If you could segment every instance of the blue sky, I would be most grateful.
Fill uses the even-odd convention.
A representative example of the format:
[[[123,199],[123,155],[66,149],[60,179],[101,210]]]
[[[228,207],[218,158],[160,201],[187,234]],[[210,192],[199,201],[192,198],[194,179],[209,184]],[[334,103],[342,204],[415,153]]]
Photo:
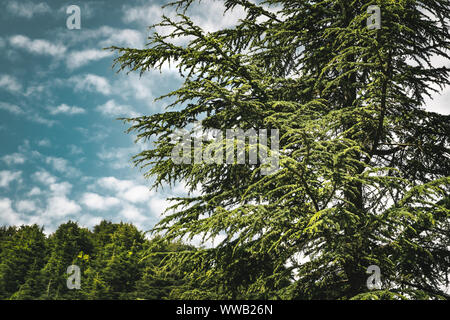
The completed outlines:
[[[148,146],[134,143],[134,136],[124,133],[127,126],[115,119],[119,117],[162,112],[167,101],[154,102],[153,99],[178,87],[182,81],[175,69],[165,65],[162,73],[155,71],[149,72],[140,78],[138,74],[117,73],[112,68],[114,54],[101,49],[110,45],[143,48],[149,35],[148,26],[159,21],[162,14],[161,4],[168,1],[71,1],[7,0],[0,3],[0,107],[0,225],[38,224],[44,226],[47,233],[54,231],[59,224],[71,219],[87,227],[92,227],[103,219],[132,222],[143,230],[149,229],[157,222],[167,205],[166,196],[183,194],[184,189],[182,184],[156,192],[149,191],[150,181],[145,180],[138,168],[133,168],[130,157]],[[208,32],[234,24],[244,14],[239,8],[223,17],[223,6],[220,1],[205,0],[191,10],[192,20]],[[81,30],[70,30],[66,27],[67,9],[71,4],[81,7]],[[448,114],[449,88],[429,102],[428,109]],[[173,16],[174,12],[170,9],[165,11],[166,15]],[[435,61],[435,63],[448,65],[448,61]]]
[[[130,158],[147,146],[134,143],[134,136],[125,133],[127,126],[116,119],[117,117],[149,114],[162,111],[167,101],[153,102],[155,98],[176,88],[181,84],[181,79],[173,67],[165,66],[162,73],[153,70],[140,78],[138,74],[117,73],[112,68],[114,54],[101,49],[111,45],[144,48],[149,33],[148,26],[161,20],[163,1],[91,1],[65,2],[58,0],[51,1],[7,0],[0,4],[0,98],[0,225],[38,224],[44,226],[47,233],[53,232],[59,224],[71,219],[87,227],[92,227],[103,219],[132,222],[145,231],[150,228],[159,220],[168,203],[165,198],[171,195],[181,195],[184,191],[182,184],[156,192],[149,191],[150,181],[143,179],[141,170],[133,167]],[[243,13],[238,10],[223,18],[223,4],[209,1],[192,9],[193,20],[208,31],[232,24]],[[81,29],[68,30],[66,8],[77,4],[81,10]],[[169,9],[164,12],[171,17],[175,13]]]

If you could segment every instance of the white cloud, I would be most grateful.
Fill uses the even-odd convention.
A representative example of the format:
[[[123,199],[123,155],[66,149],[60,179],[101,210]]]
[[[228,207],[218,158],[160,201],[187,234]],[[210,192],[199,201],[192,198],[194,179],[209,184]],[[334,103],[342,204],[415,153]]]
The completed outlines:
[[[4,102],[0,102],[0,110],[4,110],[14,114],[19,115],[24,114],[24,112],[19,106],[12,104]]]
[[[22,108],[16,105],[4,102],[0,102],[0,110],[4,110],[16,115],[23,115],[25,114],[25,118],[30,121],[46,125],[50,127],[54,125],[57,122],[53,120],[49,120],[33,112],[29,112],[25,113],[25,112]]]
[[[103,77],[97,75],[91,74],[87,74],[83,76],[76,75],[78,76],[71,77],[68,81],[74,84],[74,89],[77,91],[87,90],[88,91],[101,93],[108,96],[111,92],[111,87],[107,79]]]
[[[149,6],[129,7],[124,6],[124,12],[123,21],[127,23],[136,22],[141,24],[145,26],[149,26],[155,23],[160,21],[163,13],[163,10],[160,5],[153,4]],[[173,9],[171,12],[166,12],[171,18],[175,16]]]
[[[81,208],[75,201],[71,200],[64,196],[53,196],[48,198],[46,211],[45,212],[45,216],[56,217],[63,217],[80,212]]]
[[[19,212],[31,212],[36,211],[37,207],[35,202],[31,200],[21,200],[16,203],[15,206]]]
[[[47,13],[51,12],[51,8],[47,4],[42,2],[40,3],[34,3],[30,1],[9,1],[6,7],[8,12],[17,16],[26,18],[30,19],[35,15]]]
[[[96,124],[89,128],[89,129],[81,127],[76,127],[75,130],[79,131],[84,137],[87,142],[94,142],[98,143],[103,140],[104,140],[110,136],[111,128],[107,126]]]
[[[0,225],[19,225],[24,224],[24,223],[19,214],[12,209],[11,204],[11,200],[7,198],[1,198],[0,201]]]
[[[193,22],[207,32],[211,32],[236,25],[239,19],[245,18],[245,11],[241,6],[237,6],[233,9],[224,14],[225,6],[222,1],[203,1],[198,3],[194,3],[189,10],[189,17]],[[127,23],[135,22],[143,26],[147,27],[161,21],[163,14],[167,16],[174,21],[178,20],[174,7],[167,7],[162,9],[160,5],[153,4],[135,7],[132,7],[125,5],[123,9],[124,12],[123,21]],[[172,32],[172,28],[165,28],[157,27],[157,32],[163,35],[167,35]],[[180,39],[175,41],[184,41],[187,39]]]
[[[54,44],[46,40],[39,39],[33,40],[25,36],[21,35],[16,35],[9,38],[10,44],[14,47],[23,49],[31,53],[36,54],[48,55],[56,57],[64,55],[67,49],[64,45],[60,44]]]
[[[137,74],[130,74],[125,78],[119,80],[115,85],[117,89],[121,88],[123,90],[117,90],[118,93],[119,91],[124,99],[128,99],[132,97],[139,100],[146,101],[149,106],[152,102],[153,104],[154,97],[151,90],[155,85],[154,80],[150,74],[145,75],[141,76]]]
[[[123,192],[133,187],[134,183],[130,180],[121,180],[114,177],[103,177],[105,178],[100,178],[97,182],[98,185],[106,189],[112,190],[118,192]]]
[[[22,172],[20,171],[15,171],[3,170],[1,171],[0,172],[0,187],[4,188],[8,187],[11,182],[16,180],[21,181],[20,177],[21,177]]]
[[[121,46],[135,48],[143,48],[145,44],[144,38],[145,38],[143,34],[137,30],[129,29],[116,30],[108,27],[104,30],[108,38],[103,41],[101,41],[99,45],[103,47],[116,46]]]
[[[165,199],[157,197],[153,197],[149,203],[148,205],[150,209],[154,216],[158,217],[162,217],[164,212],[171,204],[171,202]]]
[[[38,95],[42,93],[46,90],[46,87],[43,85],[33,85],[27,88],[25,93],[24,94],[25,96]]]
[[[65,114],[72,115],[85,113],[86,111],[82,108],[74,106],[69,106],[65,104],[62,104],[57,107],[51,108],[49,108],[50,112],[50,114],[54,115],[61,114]]]
[[[77,155],[82,154],[84,153],[81,147],[74,145],[69,145],[70,153],[72,155]]]
[[[132,203],[138,203],[148,201],[154,193],[154,191],[143,185],[137,184],[130,180],[121,180],[114,177],[105,177],[98,180],[97,183],[100,187],[110,190],[114,191],[117,197],[118,197]]]
[[[68,176],[78,176],[80,175],[80,171],[69,164],[68,160],[59,157],[55,157],[48,156],[45,160],[46,163],[52,166],[52,168],[56,171],[64,174]]]
[[[131,106],[125,105],[121,105],[117,104],[114,100],[109,100],[104,104],[97,107],[96,110],[106,116],[113,116],[136,117],[140,115],[134,111],[133,110]]]
[[[425,98],[425,107],[427,111],[430,111],[442,114],[449,115],[450,113],[450,87],[446,87],[440,94],[433,94],[433,100],[428,97]]]
[[[149,218],[142,214],[142,212],[136,207],[131,205],[127,205],[121,210],[120,215],[121,215],[126,219],[134,224],[139,225],[141,224],[139,223],[145,222]]]
[[[59,183],[53,183],[49,185],[49,189],[54,196],[65,196],[71,192],[72,186],[70,183],[66,182],[63,182]]]
[[[24,156],[22,154],[18,153],[14,153],[12,154],[3,156],[1,159],[8,165],[19,164],[23,164],[26,160]]]
[[[94,46],[97,48],[105,48],[113,45],[122,47],[144,47],[146,39],[145,31],[143,27],[138,30],[132,29],[120,29],[107,26],[102,26],[95,29],[83,29],[82,33],[67,32],[66,30],[57,32],[55,37],[65,43],[70,43],[74,45],[81,44],[88,46]],[[84,16],[84,12],[82,11]]]
[[[17,79],[9,75],[5,75],[5,74],[0,76],[0,87],[4,88],[9,91],[16,92],[18,92],[22,90],[22,86],[17,80]]]
[[[200,26],[204,31],[208,32],[212,32],[226,28],[232,27],[238,23],[239,19],[243,19],[246,15],[245,10],[241,6],[237,6],[232,10],[224,14],[225,8],[224,2],[220,1],[215,1],[211,2],[202,2],[195,4],[192,8],[192,15],[191,20],[196,24]]]
[[[66,63],[69,69],[75,69],[85,65],[92,61],[96,61],[111,56],[112,52],[107,51],[103,50],[93,49],[85,49],[87,50],[76,51],[69,54],[67,58]]]
[[[38,146],[45,147],[50,147],[51,145],[51,143],[49,139],[45,138],[41,140],[40,140],[37,142]]]
[[[143,186],[139,185],[141,186],[136,186],[131,188],[123,193],[122,197],[130,202],[135,203],[148,201],[149,200],[152,193],[149,189],[148,187]]]
[[[45,185],[50,185],[56,183],[56,177],[52,175],[48,172],[44,170],[43,171],[39,171],[33,174],[32,177],[37,181]]]
[[[92,193],[84,193],[81,200],[81,203],[88,207],[88,208],[96,210],[106,210],[110,208],[119,204],[120,203],[119,199],[112,197],[105,197],[98,195],[100,194]]]
[[[37,187],[33,187],[27,194],[28,197],[29,195],[29,197],[38,195],[42,194],[42,193],[41,189]]]
[[[47,119],[37,114],[28,114],[27,117],[28,120],[51,127],[56,123],[56,121]]]
[[[83,214],[77,219],[81,226],[83,226],[88,228],[92,228],[100,223],[103,219],[102,217],[93,216],[89,214]]]
[[[126,168],[131,166],[131,158],[136,152],[135,146],[127,148],[110,148],[106,149],[104,148],[99,152],[97,154],[98,157],[109,166],[114,169],[121,169]]]

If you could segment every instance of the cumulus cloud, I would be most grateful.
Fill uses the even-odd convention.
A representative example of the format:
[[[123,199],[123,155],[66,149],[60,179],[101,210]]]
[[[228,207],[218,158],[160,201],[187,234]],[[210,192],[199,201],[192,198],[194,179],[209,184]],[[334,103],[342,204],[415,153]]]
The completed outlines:
[[[22,86],[15,77],[11,77],[13,76],[2,74],[4,75],[0,75],[0,87],[12,92],[18,92],[22,90]]]
[[[45,215],[53,218],[58,217],[65,217],[69,215],[75,214],[81,211],[81,207],[74,201],[69,199],[65,196],[53,196],[47,199],[47,207],[45,211]]]
[[[37,196],[37,195],[41,195],[42,193],[41,189],[38,187],[33,187],[27,194],[28,197]]]
[[[21,181],[21,176],[22,172],[20,171],[15,171],[3,170],[1,171],[0,172],[0,187],[4,188],[9,187],[10,183],[16,180],[19,181]]]
[[[121,93],[122,97],[125,99],[133,98],[141,100],[146,101],[149,106],[152,102],[153,104],[154,96],[151,89],[155,86],[154,78],[149,75],[140,76],[136,74],[131,74],[124,78],[120,79],[116,84],[117,90],[116,91]],[[119,90],[120,87],[123,90]]]
[[[149,220],[148,216],[144,215],[140,209],[132,205],[127,205],[120,211],[120,215],[127,221],[132,223],[138,227],[138,228],[143,229],[143,223],[144,223]]]
[[[119,116],[132,117],[136,117],[140,115],[138,113],[134,111],[132,107],[127,105],[121,105],[116,103],[115,100],[111,99],[112,100],[109,100],[104,104],[97,107],[96,110],[105,116],[110,116],[115,117]]]
[[[24,111],[19,106],[12,104],[4,102],[0,102],[0,110],[4,110],[9,112],[13,114],[19,115],[24,114]]]
[[[32,178],[41,183],[45,185],[48,185],[56,183],[56,177],[52,175],[48,172],[44,170],[36,172],[32,175]]]
[[[85,49],[87,50],[75,51],[70,53],[67,58],[66,62],[68,69],[75,69],[85,65],[93,61],[101,60],[102,59],[111,56],[112,52],[102,50],[94,49]]]
[[[105,177],[98,180],[97,184],[101,187],[115,192],[116,196],[125,200],[132,203],[139,203],[149,201],[154,192],[147,187],[143,185],[137,184],[130,180],[121,180],[114,177]]]
[[[145,202],[149,200],[152,193],[151,192],[148,187],[142,186],[134,186],[128,190],[123,193],[122,197],[132,203]]]
[[[84,153],[81,147],[77,146],[73,144],[68,146],[71,155],[77,155],[82,154]]]
[[[77,91],[84,91],[84,90],[92,92],[96,92],[100,93],[104,95],[109,95],[111,92],[111,87],[107,79],[103,77],[97,75],[91,74],[86,74],[81,76],[79,75],[69,78],[69,83],[74,84],[74,89]]]
[[[60,173],[62,173],[68,176],[75,177],[81,175],[80,171],[76,168],[71,166],[67,160],[63,158],[57,157],[48,156],[47,158],[46,156],[45,162],[50,165],[51,165],[54,170]]]
[[[114,169],[121,169],[126,168],[131,166],[130,162],[133,155],[136,154],[136,150],[134,147],[126,148],[116,148],[114,147],[106,149],[104,147],[97,155],[103,163],[105,163],[109,166]]]
[[[74,106],[69,106],[65,104],[62,104],[58,106],[53,108],[49,108],[50,112],[50,114],[54,115],[61,114],[73,115],[78,114],[82,114],[86,112],[83,108],[78,107]]]
[[[65,196],[71,192],[72,186],[70,183],[65,181],[66,182],[57,183],[53,183],[49,185],[49,190],[50,190],[52,195],[57,196]]]
[[[75,130],[81,133],[84,137],[86,142],[94,142],[98,143],[103,140],[104,140],[110,136],[111,131],[112,131],[110,126],[105,126],[97,123],[88,129],[83,127],[76,127]]]
[[[224,14],[225,6],[222,1],[207,1],[203,2],[195,3],[189,8],[189,17],[193,22],[207,32],[211,32],[236,25],[240,19],[245,18],[245,11],[242,7],[238,6]],[[131,6],[125,5],[123,9],[124,12],[123,21],[127,23],[135,22],[142,26],[149,26],[161,21],[161,18],[163,14],[176,22],[178,18],[176,16],[175,7],[167,7],[163,9],[160,5],[152,4],[154,5]],[[159,34],[166,35],[172,33],[172,28],[159,28],[156,29]]]
[[[0,110],[4,110],[11,113],[15,115],[24,115],[27,120],[31,121],[51,127],[52,126],[56,123],[56,121],[47,119],[34,112],[27,112],[27,113],[20,107],[14,104],[12,104],[4,102],[0,102]]]
[[[118,192],[123,192],[130,188],[134,185],[133,181],[129,180],[124,180],[118,179],[114,177],[102,177],[104,178],[100,178],[97,182],[98,185],[106,189],[112,190]]]
[[[100,223],[104,218],[96,216],[94,216],[90,214],[84,214],[80,216],[77,219],[80,224],[81,225],[88,228],[92,228]]]
[[[442,114],[449,115],[450,113],[450,103],[449,105],[450,97],[450,87],[446,87],[440,94],[433,94],[433,100],[428,97],[425,98],[425,106],[426,110]]]
[[[45,14],[51,12],[51,8],[47,4],[42,2],[38,3],[34,3],[30,1],[9,1],[6,7],[7,11],[12,14],[21,17],[30,19],[35,15]]]
[[[144,28],[134,29],[125,28],[125,29],[116,28],[109,26],[102,26],[94,29],[83,29],[83,33],[77,33],[62,31],[56,32],[56,38],[59,39],[65,43],[70,43],[74,45],[81,44],[91,46],[95,45],[97,47],[105,48],[113,45],[127,47],[143,47],[145,43],[146,39],[145,31],[141,32]],[[85,14],[83,10],[83,17]]]
[[[158,217],[162,217],[165,211],[171,204],[171,202],[163,198],[157,197],[153,197],[149,203],[149,205],[148,203],[149,208],[154,215]]]
[[[37,145],[43,147],[50,147],[51,145],[51,143],[49,139],[45,138],[46,139],[42,139],[37,142]]]
[[[3,156],[1,159],[8,165],[21,164],[23,164],[26,160],[26,159],[23,154],[18,153],[14,153],[12,154]]]
[[[107,38],[100,42],[100,46],[104,47],[115,46],[120,46],[136,48],[143,48],[145,44],[145,39],[144,35],[140,32],[136,30],[130,29],[124,29],[118,30],[113,28],[107,27],[102,28],[103,33]]]
[[[29,200],[20,200],[22,201],[18,201],[15,205],[18,211],[23,212],[33,212],[37,209],[35,201]]]
[[[35,114],[28,117],[27,118],[34,122],[39,123],[45,125],[49,127],[52,127],[56,122],[57,121],[47,119],[39,115]]]
[[[106,210],[110,208],[119,204],[120,203],[119,199],[112,197],[104,197],[98,194],[94,193],[84,193],[81,200],[81,203],[88,207],[89,209],[100,210]]]
[[[25,36],[21,35],[16,35],[9,38],[9,42],[13,47],[22,49],[29,52],[33,54],[48,55],[55,57],[59,57],[65,54],[67,49],[64,45],[60,44],[54,44],[46,40],[41,39],[37,39],[33,40]]]
[[[136,22],[140,24],[145,26],[149,26],[160,21],[163,13],[163,10],[160,5],[153,4],[153,5],[142,6],[132,7],[128,6],[124,6],[124,10],[123,21],[127,23]],[[175,17],[175,12],[172,10],[164,12],[171,18]]]
[[[19,225],[24,224],[24,223],[19,213],[15,212],[11,206],[12,202],[10,199],[6,198],[0,198],[0,225]]]

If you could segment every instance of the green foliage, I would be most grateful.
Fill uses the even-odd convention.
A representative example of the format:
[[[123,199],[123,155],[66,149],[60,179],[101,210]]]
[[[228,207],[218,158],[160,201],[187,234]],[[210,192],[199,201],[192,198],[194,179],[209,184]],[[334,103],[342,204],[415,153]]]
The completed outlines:
[[[15,298],[23,297],[28,298],[34,298],[39,290],[39,272],[43,267],[45,263],[46,241],[43,229],[35,225],[30,226],[22,226],[18,228],[12,227],[2,229],[2,235],[0,259],[0,298],[3,299],[11,296]]]
[[[174,289],[183,292],[184,283],[177,270],[163,273],[154,272],[163,259],[162,255],[148,257],[148,248],[152,247],[154,240],[145,239],[144,234],[131,224],[123,223],[115,224],[104,220],[91,231],[80,227],[76,222],[70,221],[62,225],[52,234],[47,237],[39,226],[0,227],[0,299],[32,300],[37,299],[106,299],[110,300],[121,299],[168,299]],[[68,276],[67,269],[71,265],[79,266],[81,271],[81,289],[68,289],[66,282]],[[181,250],[193,250],[194,248],[178,242],[160,244],[158,240],[158,248],[167,254]]]
[[[193,270],[183,275],[189,289],[179,296],[193,298],[372,299],[422,298],[448,298],[441,287],[448,284],[450,262],[450,211],[448,205],[450,185],[450,117],[424,110],[425,98],[438,88],[449,84],[449,68],[432,66],[431,57],[448,58],[450,5],[449,0],[376,0],[332,0],[328,1],[268,0],[255,3],[245,0],[224,0],[227,11],[240,5],[248,14],[237,26],[206,33],[187,16],[193,0],[179,0],[174,3],[179,13],[177,22],[165,16],[157,26],[174,28],[174,32],[164,35],[153,32],[147,49],[111,47],[120,55],[115,61],[119,69],[142,73],[168,62],[176,64],[185,81],[181,87],[161,97],[174,99],[166,112],[124,120],[130,123],[130,132],[136,132],[139,140],[153,139],[153,147],[135,156],[135,164],[147,169],[145,176],[154,179],[155,190],[167,183],[184,182],[190,191],[199,190],[201,194],[176,199],[172,214],[168,214],[153,230],[164,241],[200,236],[207,241],[220,235],[226,238],[213,248],[205,248],[168,255],[158,272],[179,268]],[[280,133],[280,170],[268,176],[261,175],[262,164],[224,165],[197,163],[177,165],[171,160],[171,151],[175,145],[170,136],[200,119],[204,129],[278,129]],[[383,291],[370,293],[366,287],[367,266],[377,264],[382,271]],[[367,29],[368,5],[379,5],[382,13],[381,29]],[[187,37],[185,42],[172,42],[179,37]]]

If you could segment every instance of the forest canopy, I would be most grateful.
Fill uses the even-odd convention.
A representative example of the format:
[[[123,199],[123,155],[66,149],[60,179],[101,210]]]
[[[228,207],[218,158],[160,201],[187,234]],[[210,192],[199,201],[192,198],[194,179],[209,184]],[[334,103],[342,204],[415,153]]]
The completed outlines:
[[[0,299],[26,300],[85,299],[176,299],[181,297],[186,283],[182,279],[182,269],[160,272],[156,270],[167,254],[178,251],[195,250],[194,247],[175,242],[171,243],[158,243],[158,248],[152,247],[160,253],[153,256],[148,251],[154,241],[145,237],[145,233],[128,223],[114,223],[104,220],[91,230],[79,226],[76,222],[70,221],[59,226],[57,230],[48,236],[44,235],[43,228],[37,225],[0,227]],[[81,287],[69,289],[67,285],[68,274],[66,269],[72,265],[78,266],[81,272],[80,277]]]

